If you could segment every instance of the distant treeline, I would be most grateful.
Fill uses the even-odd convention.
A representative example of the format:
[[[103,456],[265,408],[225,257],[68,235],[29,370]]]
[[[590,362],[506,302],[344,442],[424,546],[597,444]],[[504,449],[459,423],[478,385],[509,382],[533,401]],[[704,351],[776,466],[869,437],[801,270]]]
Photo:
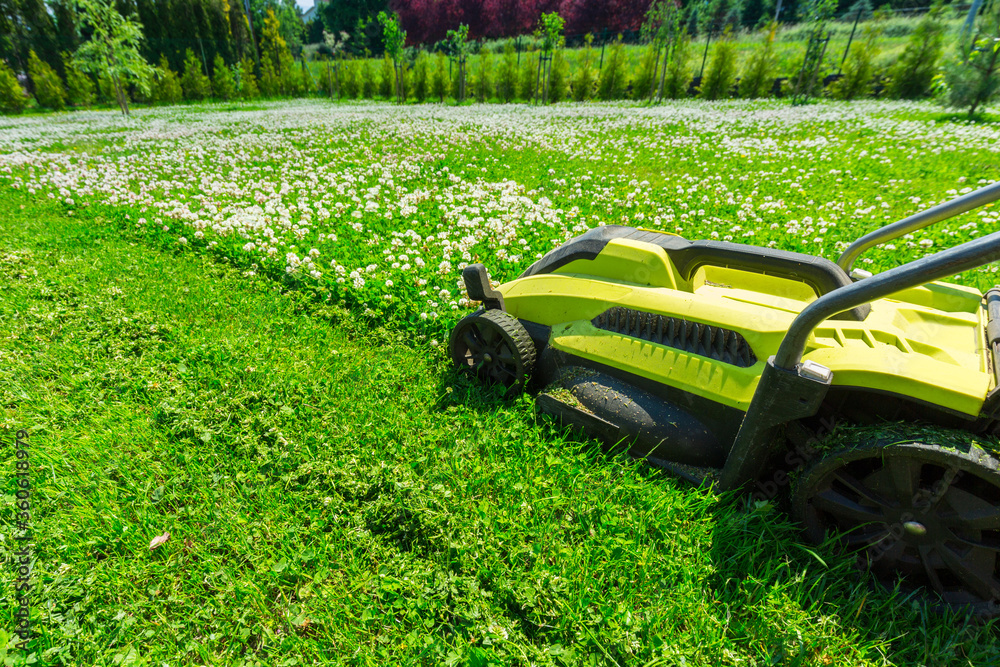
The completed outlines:
[[[445,39],[446,31],[462,24],[469,25],[469,39],[477,40],[526,35],[535,31],[542,13],[557,12],[566,21],[565,34],[581,38],[588,33],[612,38],[620,33],[637,35],[653,0],[333,0],[319,5],[318,18],[307,26],[307,43],[322,42],[322,31],[360,35],[358,27],[360,21],[367,40],[364,47],[374,54],[382,53],[378,29],[373,20],[379,11],[395,11],[400,17],[410,45],[430,45]],[[796,22],[802,18],[809,0],[779,0],[762,0],[679,0],[679,4],[693,20],[689,27],[694,34],[709,16],[714,24],[727,17],[742,28],[758,27],[775,18],[780,22]],[[892,10],[925,10],[931,4],[931,0],[892,0],[882,3],[875,0],[875,4]],[[857,4],[858,0],[837,0],[836,14],[844,14]],[[355,46],[360,46],[360,40],[354,39]]]

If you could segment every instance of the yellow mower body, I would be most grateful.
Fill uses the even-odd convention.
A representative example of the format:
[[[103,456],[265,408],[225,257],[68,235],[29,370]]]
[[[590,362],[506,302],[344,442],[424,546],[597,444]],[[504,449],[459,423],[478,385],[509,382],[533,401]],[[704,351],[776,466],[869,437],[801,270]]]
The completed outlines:
[[[623,238],[611,240],[595,258],[574,260],[548,273],[523,277],[500,286],[508,312],[516,318],[551,328],[549,346],[579,358],[610,365],[657,383],[669,385],[741,411],[747,411],[768,358],[774,355],[796,315],[818,297],[812,287],[793,278],[713,265],[701,266],[686,280],[662,247],[646,242]],[[986,313],[982,294],[971,288],[936,281],[871,302],[871,311],[863,321],[827,320],[811,334],[802,360],[819,363],[833,371],[832,385],[894,394],[976,418],[994,382],[985,339]],[[653,313],[738,332],[752,348],[757,361],[743,368],[714,358],[595,326],[593,320],[614,307]]]

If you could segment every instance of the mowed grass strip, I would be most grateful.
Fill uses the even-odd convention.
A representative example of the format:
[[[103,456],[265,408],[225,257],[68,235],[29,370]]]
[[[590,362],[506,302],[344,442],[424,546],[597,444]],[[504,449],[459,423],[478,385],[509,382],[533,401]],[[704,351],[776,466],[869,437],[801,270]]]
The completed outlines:
[[[119,238],[117,231],[12,194],[0,201],[0,397],[3,443],[2,599],[13,601],[13,431],[30,431],[34,494],[36,637],[26,653],[13,648],[14,605],[0,608],[0,654],[8,665],[247,664],[452,664],[749,665],[988,664],[997,657],[994,630],[955,618],[940,618],[907,601],[870,589],[867,578],[829,548],[807,549],[781,511],[737,498],[719,498],[624,457],[610,455],[534,415],[529,397],[506,401],[455,376],[441,349],[413,343],[392,332],[359,324],[350,314],[310,303],[302,294],[193,254],[169,254]],[[149,541],[167,531],[170,539],[153,551]]]

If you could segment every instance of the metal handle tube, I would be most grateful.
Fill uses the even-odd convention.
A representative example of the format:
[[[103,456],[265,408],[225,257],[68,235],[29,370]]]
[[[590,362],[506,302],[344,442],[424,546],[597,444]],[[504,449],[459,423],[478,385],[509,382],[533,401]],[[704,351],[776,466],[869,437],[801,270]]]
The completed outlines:
[[[1000,259],[1000,231],[989,235],[905,264],[831,292],[806,306],[793,321],[781,343],[774,362],[777,367],[794,372],[800,362],[809,335],[816,326],[833,315],[876,299],[883,298],[899,291],[956,274]]]
[[[994,183],[903,219],[862,236],[851,244],[838,259],[837,263],[847,274],[851,269],[858,257],[870,248],[900,237],[901,236],[995,201],[1000,200],[1000,181]]]
[[[998,387],[1000,384],[1000,289],[994,287],[986,292],[985,296],[987,308],[987,314],[986,341],[992,355],[994,377]]]

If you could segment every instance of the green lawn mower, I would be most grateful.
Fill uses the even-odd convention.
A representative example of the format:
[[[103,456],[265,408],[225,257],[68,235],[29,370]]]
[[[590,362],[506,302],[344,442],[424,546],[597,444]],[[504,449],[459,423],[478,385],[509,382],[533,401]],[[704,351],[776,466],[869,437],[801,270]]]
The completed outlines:
[[[1000,287],[985,292],[937,281],[1000,259],[1000,231],[875,275],[851,267],[865,250],[1000,198],[998,182],[862,236],[835,262],[804,254],[716,241],[689,241],[672,234],[622,226],[599,226],[549,252],[514,280],[493,289],[483,264],[469,265],[462,273],[470,299],[482,302],[483,308],[458,322],[450,337],[453,363],[483,381],[537,393],[536,409],[689,479],[725,490],[741,488],[765,498],[781,496],[814,541],[836,532],[878,579],[892,589],[899,582],[939,604],[989,617],[1000,615],[1000,456],[989,443],[1000,428]]]

